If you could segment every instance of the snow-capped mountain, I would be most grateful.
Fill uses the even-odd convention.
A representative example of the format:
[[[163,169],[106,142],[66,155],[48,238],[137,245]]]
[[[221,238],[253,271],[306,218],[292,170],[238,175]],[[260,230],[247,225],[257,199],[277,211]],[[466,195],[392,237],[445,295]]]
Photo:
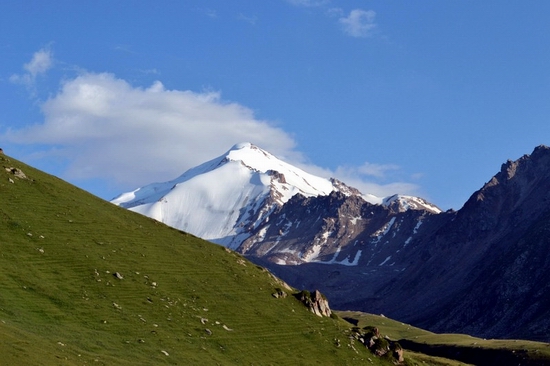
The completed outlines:
[[[275,207],[282,205],[297,193],[307,197],[311,196],[326,195],[337,189],[330,180],[314,176],[280,160],[269,153],[249,143],[242,143],[234,146],[225,154],[190,170],[172,181],[152,184],[121,195],[113,200],[113,203],[140,213],[177,228],[222,245],[235,248],[249,236],[247,232],[259,222],[266,218]]]
[[[255,242],[259,242],[258,227],[265,227],[271,213],[282,206],[297,194],[303,197],[314,197],[327,196],[334,192],[338,192],[345,196],[358,196],[364,202],[379,203],[402,212],[410,209],[440,212],[437,207],[419,198],[406,196],[395,196],[384,198],[362,194],[357,190],[335,179],[328,179],[312,175],[279,159],[273,155],[250,143],[241,143],[232,147],[228,152],[221,156],[189,170],[176,179],[167,182],[150,184],[134,191],[122,194],[111,202],[205,239],[237,250],[245,240],[256,234]],[[304,256],[305,261],[314,257]]]
[[[539,146],[529,155],[503,164],[500,171],[467,201],[460,210],[443,212],[422,198],[400,195],[377,197],[362,193],[338,180],[316,177],[286,163],[252,144],[237,144],[225,154],[188,171],[173,181],[149,185],[118,197],[113,202],[209,240],[235,249],[297,288],[319,289],[331,299],[332,307],[379,313],[438,332],[465,332],[484,337],[517,337],[547,341],[550,330],[550,261],[550,147]]]

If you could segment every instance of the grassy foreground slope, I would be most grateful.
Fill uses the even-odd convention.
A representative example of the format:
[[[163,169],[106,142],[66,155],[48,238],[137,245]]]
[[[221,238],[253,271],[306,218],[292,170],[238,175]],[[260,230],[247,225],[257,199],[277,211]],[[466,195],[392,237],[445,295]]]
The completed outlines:
[[[0,274],[0,365],[210,365],[355,364],[360,363],[385,364],[348,337],[349,325],[343,321],[315,316],[293,297],[276,298],[271,295],[284,286],[266,271],[252,264],[237,254],[101,200],[55,177],[46,174],[4,155],[0,155]]]

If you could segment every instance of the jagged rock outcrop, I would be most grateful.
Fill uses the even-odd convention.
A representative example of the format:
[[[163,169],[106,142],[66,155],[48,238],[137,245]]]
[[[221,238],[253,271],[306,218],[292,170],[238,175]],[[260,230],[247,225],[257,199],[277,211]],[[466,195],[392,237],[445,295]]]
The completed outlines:
[[[276,298],[285,298],[287,297],[287,293],[281,289],[276,289],[276,292],[275,292],[271,295]]]
[[[300,265],[308,263],[337,264],[348,266],[361,266],[368,263],[380,264],[385,262],[389,265],[396,262],[391,260],[402,248],[407,246],[417,233],[426,218],[435,214],[424,209],[394,210],[390,207],[370,203],[355,195],[349,196],[336,191],[326,196],[312,197],[295,196],[283,206],[278,208],[271,213],[268,221],[261,223],[242,244],[240,248],[247,256],[260,260],[285,265]]]
[[[332,313],[327,299],[320,291],[316,290],[312,293],[306,290],[304,290],[299,293],[295,295],[311,312],[321,317],[330,317]]]
[[[18,178],[23,179],[27,179],[27,177],[21,169],[10,167],[5,167],[5,170],[13,175]]]
[[[352,338],[358,341],[371,351],[375,355],[379,357],[389,356],[385,359],[392,360],[394,364],[402,364],[404,361],[404,350],[398,342],[392,340],[386,336],[381,335],[378,328],[371,326],[367,326],[360,329],[355,327],[352,333]]]

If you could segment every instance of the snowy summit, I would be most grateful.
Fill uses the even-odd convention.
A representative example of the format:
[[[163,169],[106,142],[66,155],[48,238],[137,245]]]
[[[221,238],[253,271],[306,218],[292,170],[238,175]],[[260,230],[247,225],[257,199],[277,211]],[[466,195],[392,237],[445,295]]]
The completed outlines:
[[[261,219],[273,209],[275,205],[282,205],[297,193],[307,196],[329,195],[335,188],[330,180],[309,174],[302,170],[280,160],[271,154],[250,143],[241,143],[233,146],[228,152],[221,156],[189,170],[179,177],[168,182],[151,184],[131,192],[125,193],[114,199],[113,203],[151,217],[168,225],[186,231],[203,238],[223,245],[234,246],[237,239],[243,239],[247,237],[241,227],[251,219]]]
[[[114,199],[112,203],[153,218],[166,224],[193,234],[207,240],[235,249],[250,236],[249,232],[269,216],[276,207],[284,205],[290,198],[297,194],[307,197],[328,195],[333,191],[339,191],[347,195],[359,192],[341,182],[312,175],[279,159],[273,155],[250,143],[246,142],[235,145],[223,155],[189,170],[176,179],[162,183],[154,183],[121,195]],[[361,195],[365,200],[368,196]]]

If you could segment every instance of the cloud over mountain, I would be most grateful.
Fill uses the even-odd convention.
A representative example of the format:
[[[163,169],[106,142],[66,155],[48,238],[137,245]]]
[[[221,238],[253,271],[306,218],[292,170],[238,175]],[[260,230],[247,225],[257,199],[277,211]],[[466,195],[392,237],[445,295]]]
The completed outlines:
[[[255,118],[251,110],[239,104],[223,101],[219,92],[198,93],[190,91],[168,90],[158,81],[147,88],[135,87],[111,74],[105,73],[87,73],[65,82],[58,94],[43,103],[42,108],[45,118],[44,122],[18,131],[10,131],[7,136],[12,140],[22,143],[48,144],[60,147],[63,155],[72,160],[68,172],[69,176],[83,179],[101,176],[107,176],[121,183],[136,184],[149,181],[153,175],[163,179],[170,178],[188,168],[209,159],[238,141],[251,140],[270,148],[278,153],[288,153],[294,146],[294,141],[287,133],[267,122]]]
[[[66,162],[66,169],[62,174],[66,179],[82,181],[96,179],[107,181],[118,190],[131,189],[149,182],[172,179],[188,169],[224,152],[228,147],[243,141],[250,141],[313,174],[349,181],[364,192],[384,196],[396,193],[416,194],[419,187],[411,183],[395,182],[395,177],[385,177],[384,171],[400,169],[392,165],[365,164],[361,167],[340,167],[329,169],[312,164],[296,147],[296,142],[290,134],[272,122],[257,118],[251,109],[241,104],[223,99],[219,91],[168,90],[159,80],[147,87],[135,86],[111,73],[86,72],[64,80],[58,91],[45,101],[37,101],[45,118],[37,123],[7,130],[1,135],[4,140],[13,143],[40,146],[42,151],[37,156],[59,159]],[[22,84],[33,83],[35,78],[49,70],[53,64],[52,52],[47,48],[35,53],[31,61],[23,66],[27,73],[16,77]]]

